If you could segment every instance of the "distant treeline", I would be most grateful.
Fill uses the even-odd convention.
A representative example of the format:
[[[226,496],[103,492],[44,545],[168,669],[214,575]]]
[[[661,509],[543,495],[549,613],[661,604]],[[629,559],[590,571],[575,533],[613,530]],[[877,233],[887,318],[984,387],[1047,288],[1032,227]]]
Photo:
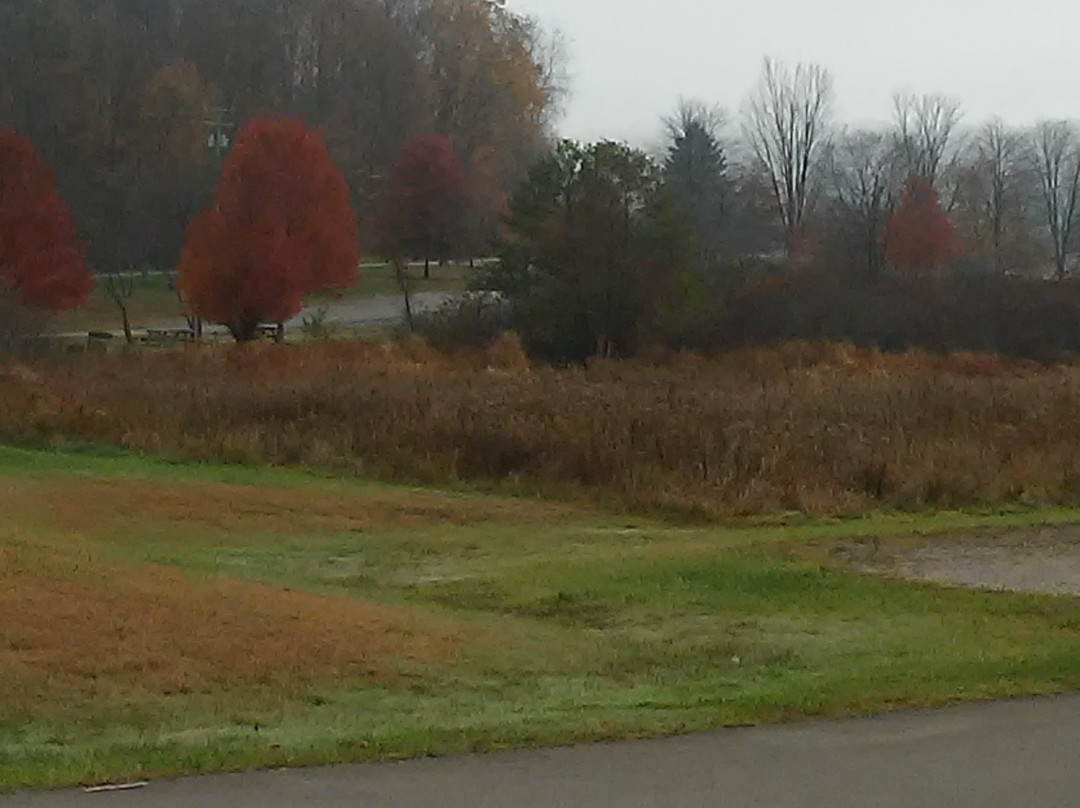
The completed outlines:
[[[478,240],[496,217],[490,214],[541,148],[549,118],[559,93],[559,49],[532,21],[485,0],[0,0],[0,122],[30,137],[53,168],[95,266],[104,269],[136,265],[175,266],[187,221],[209,198],[235,129],[256,114],[296,114],[320,129],[349,184],[363,223],[370,223],[383,178],[401,145],[413,134],[435,130],[450,137],[465,167]]]
[[[712,348],[781,343],[787,340],[840,341],[892,351],[920,348],[933,351],[969,350],[1052,361],[1080,355],[1080,283],[1072,279],[1057,281],[954,272],[935,277],[913,277],[895,274],[869,281],[819,271],[800,273],[758,285],[733,300],[707,341]]]
[[[977,349],[1040,357],[1074,354],[1080,347],[1080,299],[1073,287],[1080,219],[1080,128],[1074,122],[1049,120],[1018,130],[997,119],[965,128],[959,101],[939,94],[895,95],[893,121],[877,129],[847,129],[833,118],[833,83],[828,71],[816,65],[787,66],[767,59],[736,128],[722,109],[684,100],[667,122],[667,138],[660,158],[615,143],[562,144],[537,163],[511,199],[503,263],[479,284],[487,294],[427,319],[420,327],[437,343],[490,340],[500,327],[519,331],[531,354],[564,363],[602,356],[630,356],[649,350],[714,349],[790,339],[840,339],[885,348]]]

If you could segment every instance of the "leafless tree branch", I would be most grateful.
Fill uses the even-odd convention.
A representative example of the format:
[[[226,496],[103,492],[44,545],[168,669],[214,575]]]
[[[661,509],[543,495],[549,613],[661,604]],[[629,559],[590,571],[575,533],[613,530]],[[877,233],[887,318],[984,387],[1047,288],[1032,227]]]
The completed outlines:
[[[1068,121],[1044,121],[1037,125],[1031,136],[1031,159],[1040,179],[1048,227],[1053,247],[1057,279],[1063,278],[1066,272],[1067,250],[1076,219],[1078,198],[1080,200],[1080,138],[1076,125]]]
[[[832,80],[827,70],[815,65],[798,64],[793,71],[781,63],[766,58],[759,84],[747,102],[745,132],[757,160],[769,177],[779,215],[786,231],[789,251],[813,201],[820,159],[828,142],[832,95]]]

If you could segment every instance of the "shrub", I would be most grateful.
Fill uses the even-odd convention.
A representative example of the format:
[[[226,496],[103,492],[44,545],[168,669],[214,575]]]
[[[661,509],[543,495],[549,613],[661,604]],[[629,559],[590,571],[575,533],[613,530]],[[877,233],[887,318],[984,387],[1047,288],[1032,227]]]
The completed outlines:
[[[493,343],[511,327],[511,317],[508,303],[496,294],[488,292],[471,292],[448,300],[435,310],[414,315],[413,322],[414,331],[423,337],[429,344],[443,350],[462,347],[483,348]]]
[[[1070,281],[1057,282],[957,273],[937,277],[888,274],[874,281],[809,272],[774,278],[754,286],[732,302],[710,345],[716,348],[800,340],[840,340],[891,351],[901,351],[915,347],[936,351],[969,350],[1048,360],[1066,357],[1080,351],[1080,282]]]

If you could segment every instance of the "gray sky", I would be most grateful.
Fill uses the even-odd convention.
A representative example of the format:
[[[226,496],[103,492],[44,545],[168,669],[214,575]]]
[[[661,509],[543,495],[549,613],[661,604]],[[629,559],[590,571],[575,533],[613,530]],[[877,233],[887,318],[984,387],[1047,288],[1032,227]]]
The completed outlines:
[[[828,68],[834,76],[838,118],[862,124],[888,120],[894,91],[943,92],[961,100],[969,124],[998,113],[1009,122],[1027,124],[1041,118],[1080,117],[1080,3],[1070,0],[717,0],[508,0],[508,6],[560,29],[567,38],[572,91],[561,126],[563,135],[584,140],[625,139],[641,146],[660,137],[659,117],[671,111],[680,96],[718,103],[735,114],[756,81],[764,55],[790,62],[811,61]]]

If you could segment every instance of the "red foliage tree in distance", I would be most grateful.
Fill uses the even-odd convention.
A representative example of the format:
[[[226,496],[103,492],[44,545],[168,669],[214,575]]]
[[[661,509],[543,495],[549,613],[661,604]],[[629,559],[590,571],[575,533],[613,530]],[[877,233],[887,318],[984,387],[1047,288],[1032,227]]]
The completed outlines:
[[[430,262],[432,258],[443,258],[462,227],[464,197],[461,161],[448,137],[440,134],[421,134],[413,137],[403,145],[389,175],[380,225],[385,248],[397,253],[404,251],[424,257],[426,278],[430,277]]]
[[[77,307],[86,301],[93,288],[94,282],[78,242],[68,207],[57,191],[54,176],[31,141],[11,130],[0,126],[0,297],[9,297],[22,306],[55,313]]]
[[[281,323],[300,312],[303,296],[322,291],[340,291],[355,283],[358,271],[357,223],[344,177],[332,161],[323,140],[298,119],[255,119],[238,133],[235,146],[227,160],[211,206],[191,222],[179,269],[179,285],[192,314],[228,327],[236,341],[251,341],[261,323]]]
[[[941,207],[938,194],[929,181],[913,174],[906,182],[900,203],[892,215],[882,237],[886,260],[898,267],[916,270],[930,270],[937,269],[964,254],[963,243]]]

